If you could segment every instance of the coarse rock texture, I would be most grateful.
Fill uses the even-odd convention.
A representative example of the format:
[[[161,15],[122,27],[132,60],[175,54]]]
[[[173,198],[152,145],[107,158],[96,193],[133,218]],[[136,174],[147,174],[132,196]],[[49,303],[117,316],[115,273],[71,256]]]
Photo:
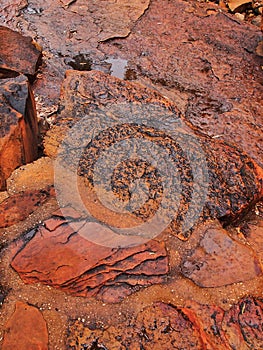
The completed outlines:
[[[213,305],[203,305],[189,300],[184,307],[177,307],[171,304],[167,304],[162,302],[158,302],[140,311],[136,318],[126,323],[124,332],[120,332],[117,328],[110,326],[101,326],[97,324],[87,322],[83,324],[80,320],[72,321],[69,328],[68,349],[81,350],[84,346],[88,349],[92,349],[96,347],[100,349],[118,349],[122,350],[127,349],[171,349],[175,348],[186,349],[228,350],[235,349],[261,349],[263,340],[262,325],[263,300],[259,298],[255,298],[247,297],[242,299],[227,311]]]
[[[182,239],[187,239],[190,233],[188,229],[182,233],[183,221],[189,222],[194,215],[198,221],[199,216],[217,218],[227,223],[239,217],[258,200],[262,197],[263,189],[263,170],[249,157],[245,153],[225,142],[205,136],[187,125],[186,121],[179,114],[175,105],[156,92],[138,84],[124,81],[97,71],[85,72],[68,71],[61,92],[61,107],[54,126],[49,130],[45,139],[45,151],[48,156],[55,157],[62,142],[65,138],[64,155],[65,168],[72,167],[74,163],[79,162],[78,173],[86,179],[87,187],[92,187],[94,168],[101,154],[112,146],[130,138],[136,138],[148,141],[147,147],[141,142],[141,148],[145,147],[149,150],[152,145],[157,145],[165,149],[180,175],[181,187],[177,195],[182,197],[178,208],[173,210],[175,214],[178,209],[177,218],[169,225],[173,233]],[[152,192],[151,197],[145,205],[131,214],[144,220],[148,220],[158,208],[162,194],[161,180],[156,173],[145,164],[128,164],[122,163],[121,167],[111,179],[111,185],[116,195],[123,199],[127,199],[129,195],[130,178],[125,179],[124,172],[128,173],[139,167],[144,167],[140,175],[136,175],[139,179],[147,181],[147,172],[151,181],[156,178]],[[104,207],[94,203],[90,199],[85,205],[93,207],[92,214],[103,221],[113,217],[112,211],[107,211]],[[171,183],[169,191],[174,193],[177,185],[175,172],[170,172]],[[86,122],[96,125],[91,140],[88,136]],[[177,121],[168,128],[166,126],[170,119]],[[111,117],[114,122],[107,129],[107,122]],[[150,122],[141,122],[141,114],[146,121],[147,117]],[[81,148],[83,153],[78,156],[76,150]],[[192,199],[194,191],[200,198]],[[75,136],[70,135],[75,128],[77,132]],[[197,168],[202,169],[198,173],[194,173]],[[132,154],[126,154],[128,160]],[[202,214],[202,206],[206,207]],[[108,169],[104,172],[106,178]],[[206,202],[202,197],[207,197]],[[172,132],[176,133],[175,137]]]
[[[189,278],[202,287],[216,287],[247,280],[255,278],[257,275],[262,274],[262,268],[260,262],[251,248],[233,240],[228,234],[226,230],[222,229],[217,223],[212,223],[203,229],[204,235],[199,244],[194,250],[193,252],[186,257],[182,264],[182,271],[184,275]],[[221,275],[221,279],[217,277]]]
[[[4,337],[1,349],[6,350],[16,349],[18,348],[22,350],[48,350],[48,335],[47,326],[45,321],[40,311],[35,307],[23,302],[18,301],[15,305],[15,310],[13,314],[6,324],[5,329]]]
[[[69,208],[63,210],[64,215],[69,215],[66,221],[60,212],[54,213],[53,217],[45,221],[42,226],[37,227],[35,235],[28,244],[19,251],[12,261],[12,266],[20,275],[24,282],[29,283],[40,282],[51,285],[73,295],[89,297],[94,296],[107,302],[119,302],[126,296],[137,290],[141,287],[163,282],[168,271],[168,259],[164,244],[156,241],[151,241],[143,245],[125,249],[112,248],[101,246],[87,240],[81,231],[88,230],[90,234],[105,230],[103,226],[93,222],[89,223],[79,217],[77,213]],[[72,215],[79,220],[74,222]]]
[[[3,78],[13,77],[22,74],[27,75],[31,79],[33,79],[36,72],[40,63],[41,57],[41,48],[36,46],[38,44],[32,42],[32,38],[22,36],[21,34],[1,25],[0,28],[0,77]]]
[[[0,87],[1,91],[0,100],[0,189],[4,189],[6,185],[6,180],[11,174],[13,170],[21,165],[32,161],[37,158],[38,150],[38,128],[35,105],[34,98],[26,76],[19,76],[15,78],[5,79],[0,81]]]

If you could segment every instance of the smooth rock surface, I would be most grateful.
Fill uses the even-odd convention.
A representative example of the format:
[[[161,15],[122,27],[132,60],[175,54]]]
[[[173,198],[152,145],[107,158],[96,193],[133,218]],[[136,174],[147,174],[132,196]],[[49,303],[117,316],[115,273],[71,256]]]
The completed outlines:
[[[182,271],[184,275],[192,280],[198,285],[202,287],[217,287],[243,281],[249,280],[254,278],[262,273],[262,267],[254,252],[247,246],[233,240],[227,233],[227,231],[221,228],[215,223],[209,226],[204,228],[204,235],[196,249],[190,255],[185,258],[182,264]]]
[[[35,307],[23,302],[17,301],[15,306],[15,310],[13,314],[5,326],[5,330],[4,337],[2,345],[2,350],[9,350],[18,348],[22,350],[48,350],[48,332],[46,323],[40,311]]]

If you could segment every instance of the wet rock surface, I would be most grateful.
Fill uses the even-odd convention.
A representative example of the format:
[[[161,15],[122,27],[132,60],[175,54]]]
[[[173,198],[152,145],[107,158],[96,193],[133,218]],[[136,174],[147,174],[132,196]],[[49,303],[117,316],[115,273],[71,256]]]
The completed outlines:
[[[21,165],[36,159],[38,150],[38,128],[36,116],[35,104],[31,89],[27,79],[25,76],[18,76],[20,77],[1,80],[0,85],[1,89],[0,104],[0,111],[1,115],[0,126],[0,188],[3,189],[6,185],[5,181],[11,174],[13,170]]]
[[[262,177],[262,59],[260,55],[261,34],[258,20],[261,6],[253,2],[251,6],[257,18],[247,16],[249,22],[258,22],[256,26],[242,20],[241,13],[226,14],[224,4],[160,0],[127,2],[67,1],[3,0],[0,12],[2,22],[7,28],[0,29],[15,40],[4,40],[0,50],[6,54],[1,71],[3,77],[16,77],[2,80],[3,125],[0,145],[1,171],[5,168],[0,185],[8,191],[0,191],[0,308],[0,335],[3,348],[48,349],[171,349],[175,347],[201,349],[262,349],[262,293],[263,287],[262,264]],[[149,198],[141,208],[135,207],[131,215],[121,215],[99,202],[94,189],[99,184],[92,178],[99,154],[108,148],[112,150],[116,140],[127,142],[130,136],[160,146],[171,155],[179,176],[173,183],[181,194],[170,207],[179,214],[171,225],[158,236],[149,230],[135,237],[115,234],[132,226],[145,224],[162,205],[162,198],[172,198],[172,192],[166,197],[161,174],[146,160],[130,159],[117,163],[110,181],[115,201],[142,200]],[[35,111],[31,88],[35,94],[38,116],[44,132],[53,124],[45,139],[45,157],[14,171],[16,167],[34,159],[36,127]],[[86,144],[90,124],[96,130],[114,119],[113,125]],[[63,153],[66,149],[63,140],[89,117],[85,132],[80,128],[69,143],[71,154]],[[189,233],[182,224],[197,216],[202,218]],[[143,111],[148,125],[129,123]],[[57,152],[66,168],[58,182]],[[64,204],[75,205],[80,196],[85,208],[65,208]],[[76,160],[80,160],[75,177],[67,177]],[[34,40],[43,47],[43,63],[38,68],[40,51]],[[197,180],[205,174],[210,178],[203,188]],[[36,78],[30,89],[26,78],[18,73]],[[58,183],[64,176],[66,185],[61,193]],[[207,193],[205,203],[193,195]],[[191,202],[204,204],[202,214]],[[86,148],[80,157],[74,145]],[[105,161],[100,173],[105,176],[108,171]],[[117,124],[121,113],[125,116],[122,125]],[[174,143],[171,131],[178,130]],[[190,166],[197,158],[200,166]],[[155,150],[146,144],[141,149]],[[166,119],[159,115],[165,110]]]
[[[47,350],[48,348],[48,333],[46,323],[40,311],[36,308],[26,303],[20,302],[15,303],[15,310],[13,314],[5,326],[4,341],[3,339],[2,349],[7,350],[17,348],[19,343],[19,349],[24,350],[32,349]]]

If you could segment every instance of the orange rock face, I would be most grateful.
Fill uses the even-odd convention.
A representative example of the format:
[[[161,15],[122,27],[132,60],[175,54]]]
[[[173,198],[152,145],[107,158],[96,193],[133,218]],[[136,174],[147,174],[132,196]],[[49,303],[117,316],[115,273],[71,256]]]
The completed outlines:
[[[15,78],[5,79],[0,81],[0,87],[1,91],[0,100],[0,189],[4,189],[6,185],[5,181],[10,175],[14,169],[21,165],[36,159],[38,150],[38,129],[35,105],[34,98],[31,89],[25,76],[19,76]]]
[[[164,244],[153,241],[134,247],[123,249],[104,247],[91,242],[84,238],[80,233],[81,229],[87,224],[89,232],[103,230],[103,226],[95,223],[87,223],[80,218],[76,221],[69,217],[65,220],[58,212],[53,217],[44,222],[44,226],[38,227],[35,235],[30,241],[13,259],[12,266],[26,283],[33,283],[40,282],[50,285],[77,296],[94,296],[106,302],[117,302],[141,287],[163,282],[168,271],[168,259]],[[73,211],[68,210],[70,216]],[[73,212],[75,218],[77,213]]]
[[[25,303],[21,302],[16,302],[16,306],[15,311],[5,326],[4,341],[3,339],[2,348],[4,350],[9,350],[18,348],[22,350],[48,350],[48,333],[46,323],[42,315],[38,309]]]

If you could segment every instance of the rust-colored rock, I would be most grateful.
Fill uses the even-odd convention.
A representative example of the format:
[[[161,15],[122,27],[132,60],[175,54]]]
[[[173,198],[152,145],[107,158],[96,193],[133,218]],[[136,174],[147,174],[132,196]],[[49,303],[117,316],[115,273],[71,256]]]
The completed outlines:
[[[196,249],[192,253],[190,256],[186,257],[182,265],[182,271],[184,275],[192,280],[201,287],[216,287],[252,279],[263,273],[260,263],[253,250],[246,246],[233,240],[227,233],[227,231],[221,228],[217,224],[213,223],[203,229],[204,235]]]
[[[0,203],[0,228],[3,228],[11,226],[19,222],[20,221],[24,220],[33,212],[48,200],[50,196],[54,196],[54,188],[47,188],[40,190],[25,191],[7,198]]]
[[[17,76],[21,73],[26,75],[32,79],[34,76],[40,63],[41,57],[41,50],[34,42],[33,44],[32,38],[23,36],[19,33],[14,31],[9,28],[0,25],[0,77],[4,78]]]
[[[5,189],[5,180],[9,177],[13,170],[21,165],[32,161],[36,159],[38,150],[38,130],[36,113],[34,99],[31,89],[25,76],[20,76],[16,78],[6,79],[0,82],[1,95],[0,96],[0,189]]]
[[[224,310],[214,305],[203,305],[198,303],[194,301],[187,301],[182,310],[182,311],[189,319],[195,326],[200,334],[205,349],[210,350],[215,350],[213,349],[222,350],[232,350],[228,343],[225,335],[222,328],[222,323],[224,315]]]
[[[46,323],[41,313],[37,308],[22,302],[16,302],[15,311],[11,317],[6,324],[5,327],[4,337],[1,349],[6,350],[16,349],[18,348],[22,350],[48,350],[48,333]]]
[[[67,71],[61,94],[61,110],[56,120],[54,127],[49,130],[45,139],[45,151],[48,156],[55,157],[63,140],[67,136],[64,148],[64,154],[65,171],[79,160],[78,174],[84,177],[88,188],[93,188],[92,180],[96,163],[104,151],[127,140],[136,138],[161,147],[170,158],[169,162],[175,165],[176,170],[170,171],[169,175],[173,184],[169,189],[171,193],[176,192],[176,171],[179,171],[181,190],[178,190],[176,199],[169,205],[177,215],[170,227],[174,234],[183,240],[189,237],[190,231],[180,229],[192,221],[192,226],[201,216],[215,218],[228,222],[237,219],[262,196],[263,171],[242,151],[228,143],[207,137],[190,127],[180,115],[175,105],[156,92],[139,84],[121,80],[97,71],[85,72]],[[114,195],[124,201],[130,198],[129,187],[133,180],[144,180],[150,187],[150,198],[141,208],[131,213],[134,218],[146,221],[150,218],[160,205],[163,192],[161,177],[157,174],[164,169],[155,170],[138,158],[135,162],[131,154],[127,154],[127,159],[132,158],[132,163],[123,162],[115,169],[112,184]],[[111,225],[115,225],[118,219],[116,214],[101,205],[92,192],[84,203],[96,218]],[[87,138],[87,128],[78,130],[78,134],[68,139],[73,127],[79,128],[86,120],[95,125],[99,131],[91,140]],[[111,127],[102,127],[112,119],[115,124]],[[145,125],[140,122],[142,114],[147,121]],[[78,151],[82,146],[82,153],[77,160]],[[100,169],[106,178],[108,170]],[[167,126],[169,118],[173,120],[173,124]],[[141,149],[148,149],[148,156],[152,151],[142,145]],[[118,225],[128,219],[122,217]],[[72,187],[72,178],[66,188]],[[78,190],[83,194],[86,189]],[[132,171],[136,173],[132,179]],[[177,136],[171,136],[173,131]],[[166,119],[162,120],[164,114]]]
[[[89,223],[79,217],[77,221],[69,217],[65,220],[58,212],[53,217],[44,222],[44,226],[39,226],[34,237],[27,244],[14,258],[11,266],[17,271],[24,282],[29,283],[41,282],[50,285],[77,296],[96,296],[106,302],[117,302],[141,287],[163,282],[168,271],[168,259],[164,244],[153,241],[134,247],[123,249],[104,247],[91,242],[84,238],[81,230],[88,229],[90,236],[93,232],[104,230],[104,226],[94,223]],[[76,218],[76,213],[69,209],[65,216],[73,214]]]

